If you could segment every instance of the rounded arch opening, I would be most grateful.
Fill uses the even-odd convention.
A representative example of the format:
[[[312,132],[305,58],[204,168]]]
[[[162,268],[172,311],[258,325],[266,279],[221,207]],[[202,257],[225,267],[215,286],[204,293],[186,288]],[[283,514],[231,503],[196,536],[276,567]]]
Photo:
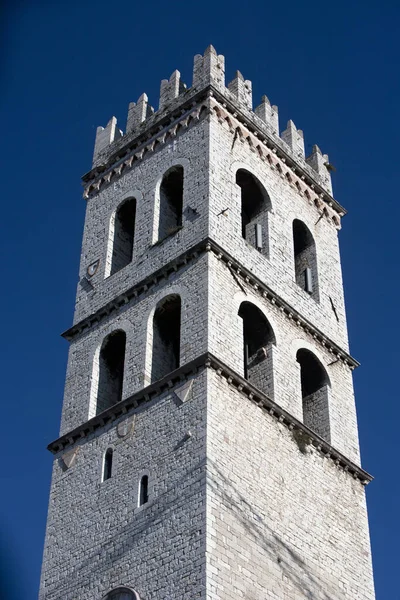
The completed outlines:
[[[126,333],[120,329],[109,334],[104,340],[101,347],[99,355],[99,371],[96,410],[97,415],[119,402],[122,398],[124,370],[126,342]]]
[[[275,335],[271,326],[268,320],[259,308],[250,302],[244,300],[239,307],[238,315],[242,319],[243,329],[243,353],[244,377],[272,399],[274,394],[273,373],[273,348],[276,343]]]
[[[300,366],[300,374],[303,414],[303,422],[307,426],[330,443],[329,393],[330,383],[329,377],[324,367],[317,357],[310,351],[306,349],[299,349],[296,355],[296,359]]]
[[[239,169],[236,173],[236,184],[241,188],[241,225],[242,237],[250,244],[262,253],[267,256],[269,255],[269,225],[268,221],[271,208],[271,203],[270,198],[266,190],[259,180],[251,173],[245,169]]]
[[[180,363],[181,314],[181,297],[176,294],[172,294],[161,299],[156,307],[153,318],[153,327],[151,381],[153,382],[158,380],[179,367]]]
[[[172,167],[163,175],[159,189],[159,213],[158,240],[162,240],[176,231],[182,226],[183,216],[183,200],[184,178],[184,170],[182,165],[176,165]]]
[[[131,263],[133,253],[137,203],[134,197],[125,199],[118,207],[109,228],[113,227],[113,232],[110,231],[110,237],[112,245],[112,249],[110,261],[110,270],[109,275],[112,275]]]
[[[296,283],[313,298],[318,301],[319,299],[319,293],[316,248],[315,241],[309,229],[302,221],[295,219],[292,224],[295,276]]]

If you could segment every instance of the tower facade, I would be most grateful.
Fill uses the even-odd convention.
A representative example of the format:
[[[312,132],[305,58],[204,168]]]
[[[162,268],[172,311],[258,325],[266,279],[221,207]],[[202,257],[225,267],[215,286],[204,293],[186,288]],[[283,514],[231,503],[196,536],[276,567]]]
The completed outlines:
[[[365,493],[370,476],[361,468],[352,375],[357,363],[349,353],[337,232],[345,211],[332,195],[328,158],[316,145],[306,159],[302,132],[290,121],[280,136],[277,110],[265,96],[253,111],[251,84],[238,73],[226,87],[224,59],[211,47],[195,57],[192,87],[186,88],[177,71],[161,83],[159,110],[153,111],[145,94],[130,105],[125,135],[118,129],[115,118],[97,131],[92,170],[83,177],[87,207],[73,327],[63,334],[70,345],[60,436],[49,445],[54,463],[39,600],[266,600],[373,600],[374,592]]]

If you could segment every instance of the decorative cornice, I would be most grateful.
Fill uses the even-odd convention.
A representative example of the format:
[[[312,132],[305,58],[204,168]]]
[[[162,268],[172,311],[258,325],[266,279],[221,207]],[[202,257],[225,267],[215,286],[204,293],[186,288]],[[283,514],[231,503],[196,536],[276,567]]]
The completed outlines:
[[[307,443],[311,445],[323,456],[330,459],[339,467],[352,475],[364,485],[373,480],[372,476],[346,457],[313,431],[293,416],[220,360],[212,354],[207,352],[198,357],[194,360],[171,372],[167,376],[125,399],[78,427],[49,444],[48,449],[54,454],[64,450],[84,438],[106,426],[125,414],[136,410],[160,394],[168,390],[173,391],[174,387],[192,375],[200,372],[205,368],[211,369],[226,380],[228,384],[234,388],[289,429],[292,433],[300,432]]]
[[[271,169],[276,170],[280,177],[289,185],[295,189],[297,193],[306,198],[309,204],[316,207],[321,217],[327,218],[336,228],[340,230],[340,217],[347,213],[345,209],[331,197],[322,188],[318,191],[315,183],[311,176],[282,147],[284,143],[280,138],[271,137],[264,133],[260,135],[259,129],[256,124],[249,125],[249,119],[244,116],[240,119],[238,111],[231,106],[230,111],[226,100],[220,100],[211,104],[213,110],[221,124],[227,124],[232,134],[239,136],[240,140],[247,143],[251,151],[257,154],[262,161],[268,163]]]
[[[229,112],[237,124],[238,132],[249,144],[252,150],[258,153],[261,159],[266,161],[279,171],[280,175],[296,188],[300,194],[305,196],[310,204],[314,204],[323,216],[330,217],[337,228],[341,225],[339,219],[330,215],[328,207],[334,210],[340,217],[346,214],[346,210],[327,192],[317,180],[317,173],[313,177],[312,168],[305,164],[300,164],[298,159],[292,155],[281,139],[271,134],[266,127],[249,112],[245,112],[236,105],[219,90],[212,85],[208,86],[187,98],[166,115],[162,113],[159,119],[152,119],[147,129],[121,146],[124,138],[117,140],[118,149],[108,159],[106,164],[97,166],[83,176],[82,180],[85,185],[84,198],[88,198],[124,174],[147,155],[168,142],[171,138],[175,138],[179,131],[188,127],[194,122],[199,121],[202,114],[216,113],[221,122],[227,120],[229,125],[233,122],[222,114]],[[239,124],[246,126],[246,133],[243,132]],[[217,110],[215,101],[221,104]]]
[[[47,449],[55,454],[74,444],[81,439],[111,423],[120,417],[148,402],[165,391],[172,390],[175,385],[183,382],[191,375],[197,373],[199,369],[204,368],[207,355],[204,354],[173,371],[163,378],[139,391],[114,405],[49,444]]]
[[[158,284],[162,280],[168,278],[170,274],[174,273],[202,254],[206,251],[206,242],[204,241],[197,244],[164,265],[159,269],[150,275],[118,295],[95,312],[80,321],[61,334],[64,338],[70,341],[80,334],[89,330],[111,314],[117,311],[144,294],[151,288]]]
[[[351,369],[358,367],[360,363],[327,336],[278,295],[268,286],[259,279],[251,272],[219,246],[216,242],[209,240],[208,243],[209,249],[213,251],[219,259],[225,263],[230,270],[252,289],[256,292],[263,298],[267,300],[301,329],[311,336],[316,341],[328,350],[336,359],[340,360]]]
[[[233,272],[246,284],[277,309],[331,353],[336,359],[340,360],[351,369],[360,366],[358,362],[292,307],[264,283],[212,240],[207,238],[180,255],[149,276],[117,296],[101,308],[76,324],[61,335],[69,341],[86,332],[106,318],[147,292],[150,288],[188,264],[207,251],[211,251]]]
[[[154,123],[147,129],[127,143],[110,157],[105,165],[97,166],[81,178],[86,187],[83,195],[85,199],[97,193],[106,186],[115,181],[142,160],[145,155],[156,151],[159,147],[163,146],[176,137],[179,131],[187,128],[194,122],[199,121],[202,116],[209,112],[207,90],[202,90],[201,92],[193,96]]]

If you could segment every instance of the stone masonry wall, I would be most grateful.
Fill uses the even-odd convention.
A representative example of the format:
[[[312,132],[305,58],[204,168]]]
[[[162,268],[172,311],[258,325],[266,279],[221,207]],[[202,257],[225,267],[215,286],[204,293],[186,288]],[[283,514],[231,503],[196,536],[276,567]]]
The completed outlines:
[[[374,600],[374,594],[364,488],[361,483],[306,445],[300,444],[288,429],[229,385],[225,380],[212,371],[208,379],[207,484],[207,600],[214,600]]]
[[[170,275],[167,281],[149,289],[148,293],[124,309],[120,309],[118,316],[114,314],[71,342],[65,390],[61,430],[60,435],[66,433],[86,421],[95,414],[95,404],[97,389],[96,372],[93,367],[103,340],[110,332],[119,329],[125,331],[127,337],[122,398],[127,397],[151,383],[153,317],[158,301],[170,294],[179,294],[181,298],[181,350],[180,363],[185,364],[207,350],[207,298],[208,290],[207,257],[203,256],[196,262]]]
[[[182,404],[171,389],[75,443],[67,455],[55,457],[39,600],[99,600],[120,584],[134,588],[144,600],[374,600],[364,489],[362,484],[249,400],[213,370],[197,371],[188,399]],[[162,83],[160,107],[153,117],[145,95],[130,106],[127,134],[121,138],[114,119],[98,130],[93,173],[86,178],[88,197],[74,323],[85,318],[208,236],[343,350],[349,351],[337,231],[340,210],[328,220],[321,211],[333,212],[331,198],[316,188],[331,192],[327,158],[315,147],[311,159],[304,160],[303,135],[290,121],[280,140],[276,108],[265,99],[252,113],[251,84],[238,73],[226,89],[223,60],[211,46],[203,56],[195,56],[193,91],[184,90],[177,72]],[[61,428],[62,436],[94,416],[99,382],[99,355],[102,342],[112,331],[121,330],[127,334],[122,399],[151,384],[154,310],[166,295],[181,296],[180,365],[184,365],[208,350],[240,375],[244,375],[243,324],[237,311],[244,300],[257,306],[272,326],[275,340],[268,349],[268,359],[259,363],[258,381],[277,403],[299,420],[303,420],[300,366],[295,357],[301,347],[313,352],[329,375],[328,408],[324,420],[332,446],[358,465],[360,460],[351,370],[293,318],[259,293],[211,251],[194,257],[106,316],[74,336],[70,345]],[[264,223],[263,253],[242,238],[240,189],[236,182],[237,169],[246,169],[259,179],[272,202]],[[183,226],[159,242],[160,186],[164,174],[175,165],[184,168]],[[314,299],[296,283],[292,228],[294,218],[307,225],[316,243],[318,282]],[[254,140],[266,130],[281,160],[296,160],[291,172],[295,177],[301,172],[316,196],[312,201],[285,175],[242,137],[247,124],[235,129],[235,108],[260,129],[252,134]],[[132,262],[110,276],[116,210],[129,197],[137,200]],[[112,155],[127,158],[123,146],[138,133],[145,138],[148,124],[162,137],[162,127],[176,131],[138,157],[125,168],[104,164]],[[197,93],[204,105],[196,120],[183,119],[179,102],[189,102]],[[138,508],[138,487],[141,476],[149,476],[149,502]],[[108,448],[113,448],[113,476],[102,483],[103,457]],[[229,122],[214,111],[220,93],[231,105]],[[187,122],[181,129],[172,125],[167,111]],[[208,85],[214,86],[206,99],[202,91]]]
[[[207,236],[208,210],[208,190],[209,128],[208,119],[204,118],[182,134],[177,136],[174,142],[145,158],[125,175],[88,200],[85,223],[74,322],[76,323],[101,307],[117,295],[141,280]],[[182,165],[184,169],[183,226],[181,230],[168,237],[161,244],[154,244],[158,239],[159,207],[159,188],[163,176],[173,165]],[[112,236],[110,230],[110,221],[121,202],[133,196],[137,202],[132,262],[121,270],[108,277],[104,275],[109,272],[112,255]],[[87,267],[99,259],[100,265],[95,275],[89,279],[94,289],[88,289],[85,280]]]
[[[300,366],[296,359],[296,353],[301,347],[310,350],[320,360],[328,374],[331,382],[329,393],[329,417],[332,445],[358,464],[359,452],[358,433],[352,377],[352,373],[349,368],[335,358],[332,354],[296,325],[295,321],[283,314],[281,310],[258,294],[253,289],[242,282],[240,287],[237,280],[226,265],[213,254],[209,252],[209,299],[208,330],[209,334],[208,349],[239,374],[244,375],[243,354],[243,333],[242,320],[238,314],[240,304],[244,301],[254,303],[266,317],[272,327],[276,340],[273,350],[273,373],[274,401],[300,420],[303,420]]]
[[[330,396],[329,391],[329,386],[327,385],[302,399],[303,401],[303,422],[310,428],[330,443],[331,441],[330,430],[329,407]]]
[[[205,597],[205,446],[206,424],[206,376],[204,372],[195,377],[189,399],[178,407],[174,392],[165,393],[135,412],[134,416],[128,415],[77,445],[76,461],[66,470],[62,470],[61,461],[56,458],[54,464],[41,585],[40,600],[101,600],[108,591],[120,585],[126,585],[136,590],[142,600],[192,600]],[[143,473],[149,476],[149,502],[138,508],[138,484]],[[103,457],[108,447],[113,449],[112,478],[102,482]],[[133,420],[133,429],[125,435],[128,425]],[[191,438],[185,438],[190,430]]]
[[[348,342],[337,231],[333,225],[321,217],[315,206],[311,206],[305,197],[300,195],[295,186],[291,184],[255,152],[251,151],[248,144],[238,136],[234,142],[234,134],[225,120],[221,124],[214,114],[211,121],[210,169],[210,236],[244,266],[269,286],[300,313],[344,349],[348,349]],[[241,189],[236,183],[236,173],[238,169],[246,169],[259,179],[269,195],[272,208],[268,215],[269,243],[269,258],[265,256],[245,241],[241,234]],[[299,219],[307,225],[315,240],[318,265],[318,289],[320,300],[316,301],[296,283],[295,278],[292,225],[294,219]],[[331,297],[339,317],[338,323],[332,308],[329,296]],[[222,215],[218,213],[228,208],[227,212]]]

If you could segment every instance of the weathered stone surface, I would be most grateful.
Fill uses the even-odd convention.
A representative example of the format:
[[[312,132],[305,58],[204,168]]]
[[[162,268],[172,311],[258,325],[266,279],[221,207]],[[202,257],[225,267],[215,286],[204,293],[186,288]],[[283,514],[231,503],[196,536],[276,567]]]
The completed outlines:
[[[117,139],[115,119],[97,135],[95,164],[104,165],[116,156],[114,174],[94,184],[88,197],[79,280],[88,282],[88,267],[97,263],[88,285],[78,284],[74,322],[78,327],[71,337],[61,427],[63,436],[96,415],[98,406],[99,354],[105,337],[117,330],[126,334],[122,391],[123,400],[152,383],[155,310],[166,296],[180,297],[180,366],[209,351],[237,374],[245,376],[243,322],[238,313],[242,302],[250,302],[259,309],[274,331],[269,343],[251,354],[258,361],[256,383],[290,414],[303,421],[303,405],[300,366],[295,357],[300,348],[313,352],[330,380],[324,391],[325,415],[311,415],[333,446],[355,464],[360,464],[359,447],[351,369],[320,341],[311,328],[317,328],[345,352],[349,352],[337,231],[341,216],[307,182],[308,175],[331,190],[324,157],[319,150],[305,163],[302,135],[290,121],[281,141],[277,134],[277,111],[265,98],[254,114],[251,110],[251,83],[238,74],[229,88],[225,87],[223,58],[211,47],[195,58],[193,89],[184,91],[177,72],[161,86],[161,111],[151,114],[146,95],[131,107],[127,135]],[[118,585],[134,589],[143,600],[237,600],[374,600],[368,525],[363,484],[331,459],[323,457],[307,436],[294,432],[214,370],[206,368],[191,374],[188,382],[177,376],[172,390],[166,382],[162,390],[109,422],[99,415],[96,426],[55,457],[39,600],[101,600]],[[263,252],[243,238],[241,191],[235,180],[238,169],[249,171],[266,191],[271,202],[263,222]],[[159,240],[160,186],[165,172],[179,165],[184,171],[182,223]],[[296,282],[292,223],[297,218],[306,225],[315,242],[318,279],[313,297]],[[132,260],[110,276],[117,208],[129,198],[137,199]],[[311,325],[308,330],[269,296],[236,272],[214,251],[205,251],[174,267],[174,259],[208,238],[213,240],[240,266],[270,288]],[[132,162],[123,149],[138,135],[156,129],[160,142],[147,141],[148,149],[137,151]],[[109,310],[110,303],[147,277],[155,280]],[[112,448],[112,475],[104,480],[104,456]],[[190,97],[197,99],[170,121],[165,118]],[[148,476],[148,501],[141,504],[139,483]],[[263,131],[275,138],[275,152],[261,140]],[[79,329],[84,320],[97,311],[96,321],[89,328]],[[162,277],[153,277],[164,265],[170,265]],[[227,101],[209,95],[210,86]],[[280,148],[296,165],[289,168]],[[117,242],[125,248],[124,228]],[[256,137],[250,121],[260,127]]]

